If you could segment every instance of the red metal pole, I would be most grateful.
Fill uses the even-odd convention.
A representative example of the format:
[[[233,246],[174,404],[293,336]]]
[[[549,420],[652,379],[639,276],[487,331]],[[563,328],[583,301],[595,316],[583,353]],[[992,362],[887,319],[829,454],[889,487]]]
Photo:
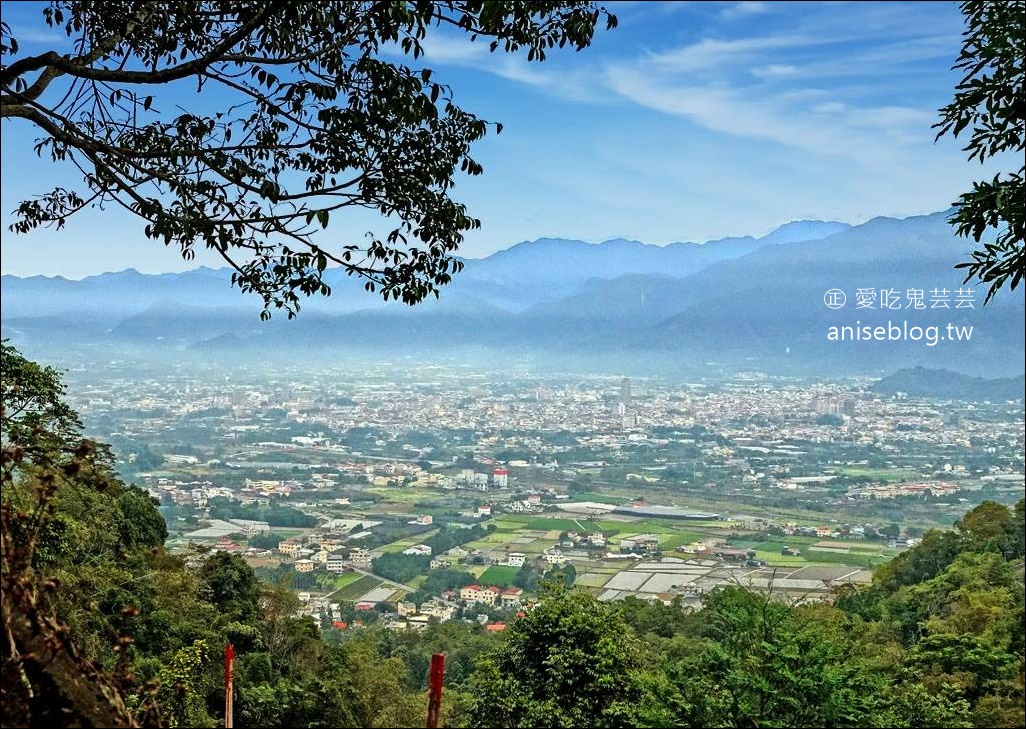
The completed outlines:
[[[224,725],[226,729],[231,729],[233,726],[233,665],[235,654],[233,646],[228,643],[225,650],[225,721]]]
[[[437,729],[439,725],[443,681],[444,675],[444,654],[436,653],[432,657],[429,675],[429,701],[427,723],[428,729]]]

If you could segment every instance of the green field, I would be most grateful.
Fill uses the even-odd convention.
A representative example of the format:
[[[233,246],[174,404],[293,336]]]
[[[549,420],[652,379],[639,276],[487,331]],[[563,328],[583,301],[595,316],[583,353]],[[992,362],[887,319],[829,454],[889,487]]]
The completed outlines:
[[[339,590],[351,584],[355,583],[361,579],[364,576],[355,572],[348,572],[338,575],[333,582],[333,589]]]
[[[630,530],[636,525],[636,522],[624,520],[614,520],[607,519],[603,520],[598,520],[594,522],[605,535],[612,536]]]
[[[401,552],[406,549],[415,545],[420,544],[436,534],[439,530],[433,530],[393,542],[381,548],[381,551],[385,553],[392,553]]]
[[[406,583],[410,586],[414,588],[418,588],[427,580],[427,575],[417,575]]]
[[[663,551],[674,551],[678,546],[686,545],[701,539],[704,535],[694,532],[683,531],[665,535],[660,535],[660,546]]]
[[[491,565],[478,577],[481,584],[487,586],[493,585],[503,587],[508,587],[512,585],[513,581],[521,568],[509,566]]]
[[[803,556],[809,563],[828,564],[840,564],[863,568],[870,568],[888,561],[891,558],[876,554],[871,554],[852,552],[847,554],[813,551],[803,552]]]
[[[445,492],[427,488],[404,488],[375,486],[364,489],[365,492],[383,497],[384,501],[380,502],[378,506],[383,506],[401,504],[405,506],[437,496],[446,496]]]
[[[575,502],[591,502],[608,504],[613,505],[620,505],[627,499],[606,494],[593,492],[585,492],[583,493],[575,493],[571,496]]]
[[[848,476],[859,477],[867,477],[879,481],[898,481],[913,478],[918,475],[916,469],[891,469],[848,467],[838,469],[840,474]]]
[[[505,514],[495,520],[498,529],[505,531],[511,531],[519,529],[525,529],[547,531],[574,531],[588,533],[602,531],[597,525],[586,518],[576,519],[561,517],[548,517],[531,515]]]
[[[370,576],[360,576],[358,580],[354,581],[335,593],[334,598],[339,601],[357,601],[360,597],[376,587],[382,583],[377,578]]]
[[[779,551],[756,550],[756,559],[772,565],[792,565],[799,566],[811,563],[804,555],[798,556],[789,556],[781,555]]]
[[[806,565],[819,564],[846,565],[855,568],[870,568],[888,561],[890,558],[877,554],[871,554],[855,552],[846,554],[830,552],[810,551],[802,550],[801,556],[787,556],[780,554],[780,550],[769,550],[759,547],[756,551],[756,558],[772,565]]]

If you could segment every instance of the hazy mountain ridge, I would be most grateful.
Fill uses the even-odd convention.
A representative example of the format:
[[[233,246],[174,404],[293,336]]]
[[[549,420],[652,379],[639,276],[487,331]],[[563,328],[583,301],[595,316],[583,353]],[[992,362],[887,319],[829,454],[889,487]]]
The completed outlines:
[[[581,286],[596,279],[612,279],[620,275],[655,274],[684,278],[720,261],[739,258],[763,247],[803,240],[818,240],[851,228],[848,224],[822,221],[792,221],[759,238],[749,236],[718,239],[702,243],[675,243],[659,246],[623,239],[613,239],[597,244],[574,240],[544,238],[534,241],[518,243],[483,259],[466,261],[466,267],[450,288],[484,297],[494,294],[494,286],[508,291],[504,308],[519,310],[574,294]]]
[[[543,352],[580,361],[599,356],[665,363],[719,361],[772,370],[826,372],[887,371],[920,365],[989,376],[1021,373],[1026,323],[1022,292],[1004,292],[984,310],[980,291],[972,308],[856,309],[857,288],[895,289],[904,305],[908,289],[956,291],[963,283],[953,264],[967,258],[970,243],[955,236],[944,213],[900,219],[876,218],[860,226],[814,222],[788,224],[761,239],[748,238],[661,247],[619,240],[598,244],[548,239],[521,244],[468,265],[440,295],[414,308],[381,301],[338,272],[330,300],[312,299],[295,322],[280,316],[267,323],[258,321],[259,298],[239,296],[215,270],[149,277],[131,271],[108,276],[125,287],[104,288],[95,280],[70,282],[53,279],[4,279],[4,324],[26,336],[56,336],[55,326],[67,335],[77,317],[89,323],[91,341],[97,338],[95,321],[107,321],[107,340],[159,346],[191,346],[207,340],[200,350],[209,352],[217,344],[240,351],[256,347],[272,354],[356,346],[433,350],[457,347],[484,347]],[[831,326],[881,325],[905,321],[921,327],[973,326],[972,340],[956,342],[828,341]],[[825,291],[840,287],[850,297],[846,308],[832,311],[823,304]],[[84,283],[83,292],[62,300],[64,285]],[[61,311],[48,311],[33,294],[39,288],[43,302],[64,306]],[[135,312],[124,312],[126,298],[139,306],[148,295],[151,300]],[[118,296],[122,303],[107,310],[104,303]],[[665,264],[676,255],[677,269]],[[817,240],[793,240],[820,234]]]
[[[760,247],[799,238],[808,239],[829,235],[851,227],[844,223],[816,221],[797,221],[785,224],[763,238],[729,238],[701,244],[677,243],[662,247],[617,239],[593,245],[579,240],[546,239],[519,243],[481,259],[464,259],[464,269],[443,292],[443,300],[461,297],[509,310],[517,310],[569,295],[590,279],[610,279],[622,274],[659,272],[683,278],[715,262],[744,255]],[[141,313],[163,300],[175,300],[193,305],[250,311],[260,306],[259,298],[228,287],[231,270],[203,267],[180,273],[143,274],[133,269],[91,276],[80,280],[41,276],[24,277],[3,275],[4,318],[31,317],[65,314],[126,316]],[[332,290],[331,298],[314,297],[303,302],[305,310],[341,314],[366,309],[394,308],[364,290],[362,280],[345,274],[341,269],[329,269],[324,275]]]
[[[976,401],[989,401],[1020,400],[1026,397],[1026,375],[1003,378],[982,378],[969,376],[943,369],[918,367],[900,370],[874,383],[870,390],[883,394],[893,395],[899,393],[904,393],[910,396],[943,397]]]

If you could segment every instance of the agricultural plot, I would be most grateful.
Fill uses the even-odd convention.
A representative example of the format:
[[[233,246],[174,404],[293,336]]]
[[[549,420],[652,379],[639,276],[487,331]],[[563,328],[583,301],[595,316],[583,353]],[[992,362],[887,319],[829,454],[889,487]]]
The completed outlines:
[[[583,587],[600,588],[604,586],[610,578],[610,574],[599,572],[584,572],[578,571],[575,582],[575,586]]]
[[[356,572],[349,572],[341,574],[334,578],[332,585],[332,589],[339,590],[358,581],[364,577],[364,576]]]
[[[917,477],[917,472],[913,469],[882,469],[851,467],[838,469],[842,475],[857,477],[863,476],[878,481],[899,481]]]
[[[853,568],[869,568],[885,562],[890,558],[879,553],[822,551],[803,546],[799,556],[783,555],[777,550],[756,549],[756,559],[771,565],[803,565],[816,564],[847,565]]]
[[[729,567],[703,560],[684,561],[677,559],[665,560],[659,561],[643,562],[632,565],[609,580],[600,591],[599,600],[617,600],[629,595],[648,596],[678,592],[683,586],[692,585],[701,593],[728,584],[763,590],[772,590],[790,594],[825,593],[832,585],[851,582],[864,583],[871,579],[871,572],[850,566],[784,566],[754,569],[737,566]]]
[[[517,542],[513,551],[519,551],[524,553],[529,557],[533,557],[541,555],[546,549],[552,546],[552,540],[538,539],[527,543]]]
[[[422,544],[426,540],[437,534],[438,530],[433,530],[424,533],[405,538],[381,547],[380,551],[384,553],[393,553],[400,552],[413,546],[418,544]]]
[[[833,550],[841,552],[857,552],[873,554],[877,555],[882,553],[886,547],[882,544],[876,543],[827,540],[812,543],[809,548],[815,550]]]
[[[631,570],[625,570],[612,577],[605,585],[606,589],[626,591],[636,591],[652,576],[649,574]]]
[[[678,547],[684,545],[700,540],[704,535],[694,532],[683,531],[664,535],[660,533],[660,546],[663,551],[673,551]]]
[[[762,550],[756,550],[756,559],[771,565],[790,565],[799,566],[809,564],[809,559],[802,555],[795,556],[793,555],[782,555],[779,550],[774,551]]]
[[[359,599],[360,602],[367,602],[374,603],[388,601],[392,598],[397,589],[390,585],[380,585],[362,595]]]
[[[377,578],[370,576],[362,576],[356,581],[347,585],[334,594],[334,598],[340,601],[358,601],[360,597],[381,584]]]
[[[626,499],[621,497],[613,496],[607,493],[602,493],[586,492],[584,493],[575,493],[573,496],[574,500],[580,502],[589,502],[602,503],[614,505],[621,505]]]
[[[423,488],[367,487],[364,492],[383,497],[382,506],[401,504],[409,511],[409,507],[418,502],[429,500],[433,498],[444,498],[448,496],[446,492]]]
[[[561,517],[551,517],[532,515],[506,514],[495,520],[496,524],[521,525],[513,528],[525,528],[535,530],[560,532],[565,531],[575,531],[585,533],[602,531],[597,525],[586,518],[576,519]],[[499,528],[509,530],[511,527],[499,526]]]
[[[620,539],[643,534],[655,535],[665,557],[659,560],[608,559],[595,552],[588,554],[575,549],[571,557],[576,570],[576,586],[606,599],[618,599],[631,594],[649,598],[678,593],[692,597],[717,585],[748,580],[761,589],[778,578],[786,580],[777,586],[785,592],[818,589],[812,577],[822,571],[828,575],[867,575],[867,570],[891,557],[896,550],[889,550],[877,543],[851,540],[825,540],[815,537],[773,537],[765,542],[733,536],[728,540],[732,547],[753,550],[765,567],[755,568],[713,560],[692,559],[676,551],[678,547],[715,538],[723,539],[737,531],[728,522],[679,520],[655,516],[632,516],[608,513],[596,516],[562,512],[550,515],[503,513],[481,523],[492,528],[478,539],[460,546],[467,550],[482,552],[494,565],[452,565],[483,585],[510,586],[520,569],[504,565],[512,551],[525,554],[528,560],[539,561],[545,551],[557,546],[562,532],[602,533],[608,538],[608,549],[615,552]],[[357,600],[380,588],[373,596],[380,602],[388,587],[379,580],[348,577],[342,599]],[[429,539],[436,530],[394,541],[376,551],[393,554]],[[781,555],[785,546],[800,551],[800,555]],[[410,581],[415,588],[422,585],[426,577],[422,575]],[[406,505],[406,513],[415,513],[419,510]],[[395,497],[392,489],[382,490]]]
[[[870,568],[890,560],[881,554],[871,554],[854,552],[842,554],[809,550],[805,555],[810,564],[829,564],[846,565],[863,568]]]
[[[493,565],[487,568],[479,577],[481,583],[485,585],[494,585],[502,587],[508,587],[512,585],[513,581],[519,572],[521,568],[509,566]]]

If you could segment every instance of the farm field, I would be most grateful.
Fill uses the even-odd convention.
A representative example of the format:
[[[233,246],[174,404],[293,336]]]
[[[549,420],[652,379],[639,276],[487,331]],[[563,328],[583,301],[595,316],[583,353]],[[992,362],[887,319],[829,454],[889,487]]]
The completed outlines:
[[[506,587],[512,585],[520,570],[506,565],[510,552],[522,553],[542,573],[552,567],[543,560],[545,554],[559,553],[575,567],[575,586],[604,599],[618,599],[628,595],[665,599],[672,595],[695,596],[720,584],[732,584],[743,578],[765,588],[779,574],[799,576],[779,584],[784,592],[810,583],[807,574],[854,575],[868,575],[870,570],[900,552],[880,542],[810,536],[768,536],[743,531],[734,521],[707,521],[624,514],[578,514],[569,510],[530,514],[499,512],[493,517],[476,521],[487,530],[476,539],[459,546],[471,555],[461,563],[454,560],[450,568],[470,574],[476,583]],[[338,517],[360,521],[372,520],[374,514],[387,514],[390,520],[406,521],[446,502],[463,511],[468,497],[430,489],[407,489],[372,487],[365,491],[384,498],[367,509],[352,509]],[[358,601],[389,594],[385,602],[402,593],[376,577],[347,573],[321,583],[339,601]],[[747,565],[700,557],[678,551],[680,547],[695,543],[726,544],[732,548],[751,550],[762,565]],[[659,552],[641,559],[625,558],[618,554],[620,540],[639,535],[652,535],[658,540]],[[372,549],[372,556],[395,555],[438,534],[439,523],[427,530]],[[583,542],[572,546],[560,544],[562,535],[571,532],[586,535],[600,533],[606,537],[607,546],[596,548]],[[624,497],[599,493],[577,494],[577,498],[606,503],[622,502]],[[406,581],[416,590],[426,584],[428,577],[426,566],[423,574],[409,576]],[[278,528],[274,530],[302,539],[304,530]],[[797,555],[782,555],[784,548],[800,551]]]
[[[424,541],[437,534],[438,530],[432,530],[396,541],[381,547],[380,551],[386,553],[393,553],[400,552],[415,545],[422,544]]]
[[[339,575],[335,577],[330,589],[339,590],[362,579],[364,576],[356,572],[347,572]]]
[[[576,519],[572,518],[514,514],[504,514],[494,520],[498,529],[506,531],[524,528],[535,530],[552,531],[575,531],[583,533],[591,533],[601,531],[599,526],[587,518]]]
[[[839,473],[846,476],[859,477],[867,477],[879,481],[900,481],[910,478],[914,478],[919,474],[913,469],[881,469],[853,467],[845,467],[838,469]]]
[[[508,587],[512,585],[515,578],[520,571],[520,567],[494,565],[488,567],[479,577],[480,582],[485,585],[494,585],[502,587]]]
[[[347,585],[334,594],[334,598],[338,601],[358,601],[365,594],[381,584],[380,580],[371,576],[360,576],[359,579]]]

